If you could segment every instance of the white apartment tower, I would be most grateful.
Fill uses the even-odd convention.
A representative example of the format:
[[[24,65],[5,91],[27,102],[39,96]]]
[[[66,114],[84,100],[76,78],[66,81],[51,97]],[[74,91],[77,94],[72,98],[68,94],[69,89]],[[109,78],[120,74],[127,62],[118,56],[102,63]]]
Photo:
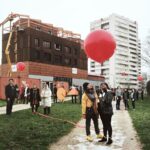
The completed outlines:
[[[101,64],[94,61],[90,59],[88,61],[88,73],[94,75],[103,75],[105,78],[107,83],[113,88],[118,87],[116,86],[121,86],[121,88],[138,88],[139,84],[137,80],[138,75],[141,74],[141,49],[140,42],[138,38],[138,27],[137,22],[129,20],[129,19],[115,14],[111,14],[108,18],[102,18],[102,19],[91,22],[90,26],[90,30],[92,31],[98,29],[102,29],[107,30],[112,33],[116,41],[117,45],[114,55],[108,60]]]

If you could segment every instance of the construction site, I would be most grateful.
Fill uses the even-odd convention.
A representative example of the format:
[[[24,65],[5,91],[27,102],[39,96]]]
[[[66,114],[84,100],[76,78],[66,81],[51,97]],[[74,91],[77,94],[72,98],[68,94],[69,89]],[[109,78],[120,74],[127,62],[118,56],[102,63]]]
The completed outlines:
[[[31,19],[30,16],[26,15],[11,13],[4,21],[0,23],[0,27],[2,28],[2,63],[0,67],[0,98],[4,99],[4,88],[9,78],[14,78],[15,82],[19,87],[24,82],[28,83],[31,88],[34,83],[41,89],[43,82],[48,82],[53,91],[53,83],[57,84],[59,82],[63,82],[67,90],[71,85],[81,86],[84,82],[88,81],[92,82],[95,86],[99,86],[100,82],[104,81],[104,77],[100,76],[94,76],[88,75],[87,68],[87,58],[84,51],[83,46],[83,41],[80,34],[65,30],[61,27],[56,27],[52,24],[44,23],[40,20],[35,19]],[[17,70],[17,66],[16,66],[18,62],[23,62],[25,65],[25,69],[22,71]]]

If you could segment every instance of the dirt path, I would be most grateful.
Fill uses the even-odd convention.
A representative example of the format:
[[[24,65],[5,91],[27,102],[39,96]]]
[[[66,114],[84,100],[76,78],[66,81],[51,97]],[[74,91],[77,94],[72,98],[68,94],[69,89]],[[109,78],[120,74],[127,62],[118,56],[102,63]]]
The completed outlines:
[[[106,146],[105,144],[99,143],[97,141],[93,126],[93,124],[92,123],[91,130],[92,128],[91,134],[94,139],[93,143],[92,141],[91,143],[85,140],[86,136],[85,135],[85,129],[83,128],[74,128],[71,133],[63,137],[56,143],[50,146],[49,150],[101,150],[141,150],[141,144],[139,141],[137,134],[134,129],[132,123],[132,121],[127,110],[126,112],[123,107],[123,103],[121,106],[122,106],[121,110],[117,111],[115,109],[115,102],[113,102],[114,112],[114,114],[112,118],[113,136],[113,144],[110,146]],[[79,123],[79,124],[84,126],[85,122],[86,121],[82,119]],[[100,120],[99,119],[99,125],[101,129],[102,127],[102,125]]]

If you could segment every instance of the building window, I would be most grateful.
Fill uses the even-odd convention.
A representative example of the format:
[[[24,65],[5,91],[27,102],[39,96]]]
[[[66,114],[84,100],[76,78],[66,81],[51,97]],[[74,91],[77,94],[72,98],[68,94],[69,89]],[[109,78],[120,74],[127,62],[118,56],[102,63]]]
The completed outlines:
[[[55,49],[60,51],[61,49],[61,45],[57,43],[55,43],[54,46]]]
[[[50,62],[51,60],[51,54],[47,53],[44,53],[44,56],[45,60]]]
[[[107,23],[101,24],[101,27],[102,29],[107,26],[108,28],[109,24],[107,21]]]
[[[66,65],[70,65],[71,63],[71,59],[69,58],[65,58],[64,61]]]
[[[74,59],[74,61],[73,65],[76,66],[77,66],[77,59]]]
[[[40,40],[36,38],[35,40],[34,38],[34,43],[35,47],[40,47]]]
[[[48,34],[52,35],[52,31],[48,31]]]
[[[128,44],[131,44],[129,45],[136,46],[136,44],[130,43]]]
[[[62,57],[58,55],[55,55],[54,58],[56,64],[58,64],[62,63]]]
[[[65,53],[71,54],[71,48],[67,46],[65,46],[64,49]]]
[[[128,26],[135,29],[136,29],[136,26],[130,25]]]
[[[131,29],[128,30],[131,32],[135,33],[137,32]]]
[[[40,53],[41,52],[37,51],[35,53],[35,58],[39,60],[40,58]]]
[[[136,42],[136,40],[131,38],[128,39],[135,42]]]
[[[74,55],[77,55],[78,53],[78,49],[75,48],[73,52]]]
[[[43,47],[46,48],[50,49],[51,47],[51,43],[46,41],[43,41]]]
[[[36,30],[39,31],[42,29],[40,27],[36,27]]]
[[[130,34],[129,35],[136,38],[136,35]]]

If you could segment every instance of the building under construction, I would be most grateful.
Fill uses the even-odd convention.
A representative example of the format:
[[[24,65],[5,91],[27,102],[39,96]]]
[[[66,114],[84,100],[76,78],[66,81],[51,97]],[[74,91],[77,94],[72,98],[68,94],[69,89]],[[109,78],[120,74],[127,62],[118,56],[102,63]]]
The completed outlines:
[[[55,27],[51,24],[41,22],[41,20],[32,19],[26,15],[15,14],[11,13],[0,25],[2,28],[2,64],[0,68],[0,86],[0,98],[4,98],[4,87],[7,83],[6,81],[8,77],[15,78],[15,82],[21,86],[22,81],[26,81],[31,86],[35,82],[40,88],[43,82],[49,82],[52,89],[54,82],[64,82],[67,88],[72,85],[80,86],[86,81],[92,82],[93,84],[98,86],[100,82],[104,80],[104,77],[99,77],[89,76],[87,72],[87,58],[84,52],[83,47],[83,42],[80,35],[63,29],[59,27]],[[24,62],[26,67],[24,71],[19,71],[12,69],[16,64],[18,62]]]

